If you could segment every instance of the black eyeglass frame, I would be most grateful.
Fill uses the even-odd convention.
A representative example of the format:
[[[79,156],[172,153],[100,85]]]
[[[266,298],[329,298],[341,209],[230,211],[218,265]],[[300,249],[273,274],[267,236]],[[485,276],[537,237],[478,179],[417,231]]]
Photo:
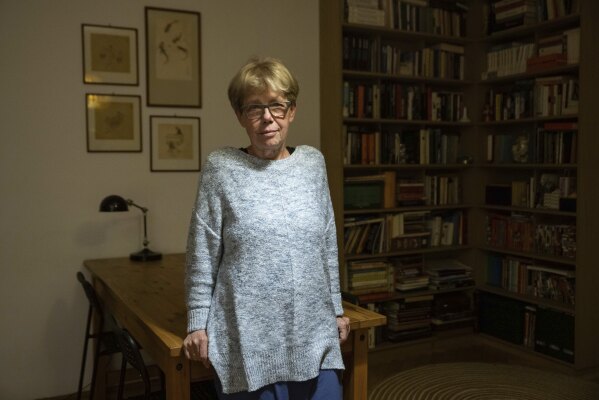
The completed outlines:
[[[295,101],[279,101],[268,104],[249,104],[242,106],[240,110],[243,115],[250,120],[256,120],[260,118],[264,115],[264,110],[268,108],[269,112],[273,117],[277,119],[281,119],[285,118],[291,106],[295,104]],[[282,116],[277,116],[273,114],[270,107],[276,105],[280,104],[285,104],[286,108]],[[261,113],[255,117],[249,117],[247,114],[247,109],[250,107],[254,107],[261,108]]]

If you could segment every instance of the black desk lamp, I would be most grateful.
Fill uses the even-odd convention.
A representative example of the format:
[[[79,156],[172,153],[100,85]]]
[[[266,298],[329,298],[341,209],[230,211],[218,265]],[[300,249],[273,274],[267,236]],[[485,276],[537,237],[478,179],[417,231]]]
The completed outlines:
[[[137,252],[130,254],[130,259],[136,261],[145,261],[160,260],[163,254],[152,251],[148,247],[149,242],[147,238],[147,213],[148,209],[137,204],[129,199],[125,200],[123,197],[116,195],[110,195],[103,199],[100,205],[100,212],[123,212],[129,210],[129,206],[133,206],[141,210],[143,214],[144,232],[143,249]]]

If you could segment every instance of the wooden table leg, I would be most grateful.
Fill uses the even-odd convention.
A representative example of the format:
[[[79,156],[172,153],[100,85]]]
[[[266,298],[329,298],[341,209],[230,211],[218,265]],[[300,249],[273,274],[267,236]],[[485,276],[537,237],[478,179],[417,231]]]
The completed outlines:
[[[368,350],[367,329],[361,329],[352,332],[353,337],[350,339],[353,341],[352,362],[350,369],[349,383],[344,398],[354,400],[367,400],[368,392],[367,380],[368,376]]]
[[[168,366],[164,369],[166,389],[166,400],[190,400],[190,362],[183,356],[176,358],[170,358],[168,361]]]

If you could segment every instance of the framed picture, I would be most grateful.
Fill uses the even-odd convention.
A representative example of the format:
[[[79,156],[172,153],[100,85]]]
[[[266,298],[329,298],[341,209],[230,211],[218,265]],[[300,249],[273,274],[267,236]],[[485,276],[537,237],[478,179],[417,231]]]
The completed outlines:
[[[138,85],[138,63],[137,30],[132,28],[115,27],[83,24],[82,29],[83,59],[83,83],[93,84]]]
[[[200,46],[200,13],[194,12],[148,7],[145,10],[147,102],[147,106],[163,106],[197,108],[201,107],[201,69]]]
[[[125,95],[93,94],[87,93],[86,98],[87,140],[87,152],[142,152],[141,128],[141,115],[140,108],[141,96]]]
[[[151,131],[150,138],[150,167],[151,171],[200,171],[200,119],[196,117],[188,117],[150,116],[150,127]]]

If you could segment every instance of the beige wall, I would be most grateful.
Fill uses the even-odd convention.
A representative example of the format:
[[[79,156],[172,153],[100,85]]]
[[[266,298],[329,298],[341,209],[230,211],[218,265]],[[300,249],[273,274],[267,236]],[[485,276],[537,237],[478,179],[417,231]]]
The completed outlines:
[[[0,353],[0,399],[33,399],[70,393],[76,390],[87,305],[75,276],[84,259],[127,255],[141,247],[141,214],[136,210],[119,215],[101,214],[96,210],[103,196],[114,193],[131,198],[150,209],[149,232],[152,248],[165,253],[184,251],[190,211],[195,193],[198,173],[150,173],[149,168],[149,115],[199,116],[201,120],[202,156],[222,145],[243,146],[247,140],[229,108],[225,92],[228,81],[237,68],[252,55],[272,55],[283,59],[298,77],[301,87],[297,117],[290,133],[290,144],[319,145],[318,62],[318,0],[207,0],[203,1],[181,0],[0,0]],[[145,5],[197,11],[201,12],[203,107],[199,110],[142,107],[143,152],[127,154],[86,153],[84,96],[86,92],[137,94],[145,101],[144,9]],[[140,87],[129,87],[83,85],[82,80],[81,23],[132,27],[138,29],[140,57]]]

